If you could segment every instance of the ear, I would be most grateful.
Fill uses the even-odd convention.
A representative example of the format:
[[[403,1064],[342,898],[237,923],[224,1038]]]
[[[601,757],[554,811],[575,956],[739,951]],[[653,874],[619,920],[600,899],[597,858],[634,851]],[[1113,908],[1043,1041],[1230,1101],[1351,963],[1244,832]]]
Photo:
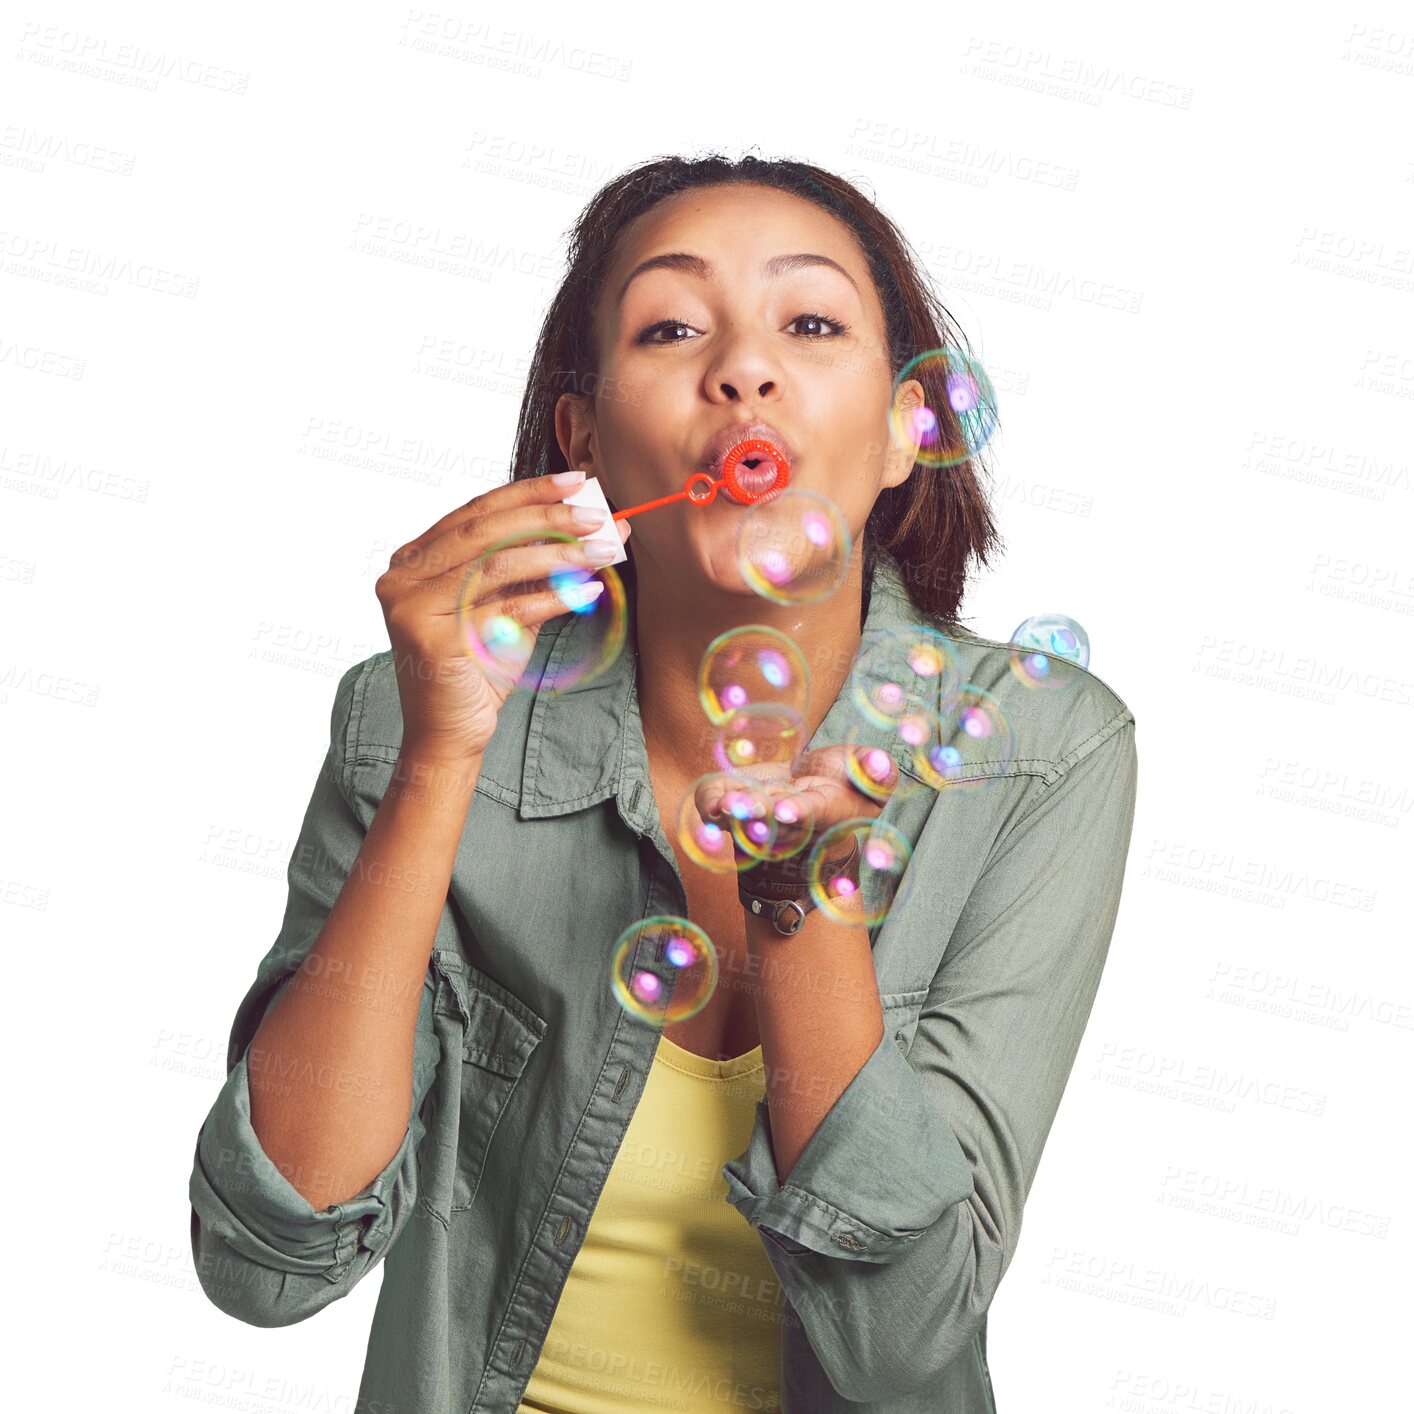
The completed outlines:
[[[919,443],[916,438],[911,438],[901,447],[899,439],[913,428],[913,412],[926,406],[926,393],[919,380],[909,379],[900,384],[895,391],[892,406],[890,433],[885,456],[881,489],[891,488],[901,484],[909,478],[916,462]]]
[[[556,440],[570,470],[584,469],[592,476],[599,475],[595,462],[595,430],[593,424],[592,400],[584,394],[565,393],[560,396],[556,403],[554,418]]]

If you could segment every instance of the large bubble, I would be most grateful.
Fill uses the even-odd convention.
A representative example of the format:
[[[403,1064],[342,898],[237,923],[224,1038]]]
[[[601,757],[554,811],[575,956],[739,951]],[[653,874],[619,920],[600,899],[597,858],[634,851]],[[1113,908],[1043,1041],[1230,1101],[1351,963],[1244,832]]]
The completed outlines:
[[[1050,688],[1066,686],[1078,680],[1078,675],[1058,668],[1050,655],[1055,655],[1083,668],[1089,664],[1090,648],[1088,636],[1078,621],[1061,614],[1051,613],[1032,616],[1017,627],[1011,636],[1010,668],[1014,675],[1028,688]]]
[[[723,770],[738,770],[749,767],[778,767],[780,776],[788,775],[805,747],[806,726],[803,716],[793,707],[784,704],[767,702],[746,706],[727,713],[715,726],[712,744],[715,761]]]
[[[815,491],[791,487],[745,511],[738,535],[738,565],[744,580],[759,595],[778,604],[812,603],[826,598],[842,585],[848,570],[852,543],[849,528],[839,507],[827,497]]]
[[[1015,759],[1016,737],[1010,718],[998,697],[974,684],[966,684],[946,702],[937,717],[937,729],[913,753],[913,761],[924,782],[937,790],[976,791],[1000,778],[999,772],[985,768],[1008,765]]]
[[[906,623],[870,631],[862,641],[851,676],[851,689],[854,705],[867,721],[886,727],[921,702],[935,707],[959,688],[962,678],[959,656],[951,641],[936,629],[917,623]]]
[[[611,985],[614,998],[631,1017],[656,1027],[663,1027],[693,1016],[706,1005],[717,985],[718,965],[716,950],[706,932],[685,918],[660,914],[640,921],[625,929],[617,939],[613,955]]]
[[[529,533],[497,541],[470,563],[458,589],[457,622],[467,652],[499,686],[554,694],[599,676],[616,660],[625,643],[627,616],[626,595],[621,578],[612,567],[592,569],[574,561],[568,550],[579,543],[574,537],[551,531]],[[577,621],[564,628],[541,674],[526,671],[541,627],[556,625],[559,615],[569,612]],[[517,601],[545,603],[547,595],[555,613],[526,623],[516,617]],[[594,598],[593,583],[603,584]]]
[[[916,444],[916,461],[928,467],[958,466],[977,453],[990,439],[997,425],[996,393],[981,364],[956,348],[939,348],[916,356],[905,365],[894,381],[895,395],[902,382],[919,380],[936,401],[920,407],[898,409],[896,402],[890,405],[890,426],[896,445],[912,452]]]
[[[810,891],[819,910],[834,922],[867,926],[883,921],[892,907],[905,898],[906,872],[913,853],[910,843],[900,831],[878,819],[855,819],[843,821],[822,833],[813,847],[809,860]]]
[[[720,723],[729,713],[752,705],[777,704],[793,708],[803,716],[807,712],[810,693],[810,677],[804,658],[795,642],[782,632],[762,625],[748,625],[723,632],[708,645],[699,667],[698,686],[700,700],[711,723]]]

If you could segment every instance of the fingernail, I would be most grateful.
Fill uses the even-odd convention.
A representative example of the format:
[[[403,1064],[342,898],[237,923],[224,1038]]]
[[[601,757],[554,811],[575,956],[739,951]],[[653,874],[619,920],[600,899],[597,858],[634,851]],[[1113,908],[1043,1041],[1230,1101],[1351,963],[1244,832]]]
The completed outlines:
[[[891,756],[880,750],[875,750],[868,753],[866,760],[866,772],[875,780],[881,782],[887,780],[892,773],[894,764]]]
[[[593,602],[603,593],[604,587],[602,581],[590,580],[579,584],[567,586],[560,591],[561,599],[573,610]]]
[[[619,554],[619,547],[599,540],[588,540],[581,542],[586,557],[590,563],[598,565],[606,564],[617,559]]]
[[[607,519],[602,509],[594,507],[588,507],[576,506],[571,509],[571,520],[575,525],[588,529],[597,528],[603,525]]]
[[[552,483],[558,486],[571,486],[583,481],[587,474],[582,470],[570,470],[562,472],[555,473],[550,476]]]

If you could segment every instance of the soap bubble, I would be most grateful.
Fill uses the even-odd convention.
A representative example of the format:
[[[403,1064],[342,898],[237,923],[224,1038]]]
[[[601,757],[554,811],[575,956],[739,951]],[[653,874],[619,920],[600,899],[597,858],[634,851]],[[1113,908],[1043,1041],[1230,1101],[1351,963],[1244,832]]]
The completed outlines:
[[[900,409],[891,401],[889,414],[892,435],[898,447],[915,452],[915,460],[924,466],[939,467],[959,465],[974,455],[989,441],[997,425],[996,397],[992,384],[979,362],[957,349],[941,348],[922,353],[906,363],[894,381],[894,393],[907,380],[918,380],[940,404]]]
[[[749,857],[741,862],[741,867],[748,868],[757,860],[772,858],[779,827],[774,811],[774,797],[769,785],[743,772],[721,772],[718,777],[724,790],[716,804],[735,844]]]
[[[600,676],[617,658],[626,639],[627,603],[622,580],[612,567],[592,568],[573,562],[567,553],[560,559],[554,545],[576,546],[576,537],[545,529],[507,538],[493,544],[473,561],[462,578],[457,601],[457,622],[466,651],[499,686],[553,694]],[[563,606],[558,615],[527,625],[517,621],[506,602],[507,595],[553,593]],[[527,671],[540,630],[558,635],[541,673]],[[502,579],[500,566],[523,567],[526,579]],[[597,576],[604,589],[592,600],[586,596],[587,582]]]
[[[719,771],[700,776],[685,793],[677,808],[675,842],[692,861],[714,873],[738,873],[751,868],[760,860],[787,858],[804,847],[814,829],[814,814],[808,802],[777,798],[780,789],[743,772]],[[721,814],[705,818],[697,804],[698,794],[706,786],[705,799],[718,805]]]
[[[703,868],[716,873],[735,873],[754,862],[748,857],[742,858],[734,847],[731,829],[726,821],[718,822],[703,819],[696,802],[698,788],[710,782],[717,783],[724,774],[713,772],[700,777],[686,791],[677,809],[674,843],[690,859]]]
[[[1013,673],[1025,686],[1033,688],[1064,687],[1076,681],[1079,675],[1062,668],[1048,655],[1055,655],[1083,668],[1088,665],[1090,654],[1088,635],[1078,622],[1062,614],[1051,613],[1033,616],[1018,626],[1011,636],[1010,666]]]
[[[870,798],[881,803],[896,798],[901,799],[926,787],[900,769],[900,762],[911,761],[914,752],[932,741],[937,733],[938,715],[932,707],[915,699],[910,701],[887,726],[879,726],[861,717],[854,721],[846,735],[846,774],[853,785]]]
[[[755,851],[756,857],[766,860],[783,860],[795,856],[812,843],[815,830],[815,810],[808,797],[792,795],[787,787],[773,799],[772,813],[775,824],[775,835],[764,848]]]
[[[759,595],[778,604],[812,603],[826,598],[842,584],[848,569],[852,544],[849,528],[839,507],[827,497],[815,491],[791,487],[745,510],[737,541],[738,565],[745,582]]]
[[[747,625],[724,632],[708,645],[699,667],[698,694],[709,719],[717,724],[733,710],[769,702],[793,708],[803,716],[809,708],[810,680],[805,660],[796,643],[783,632],[761,625]]]
[[[704,930],[685,918],[659,914],[630,925],[618,936],[613,956],[611,984],[614,997],[629,1016],[660,1028],[693,1016],[704,1008],[716,988],[719,964],[714,946]]]
[[[906,873],[913,851],[902,832],[878,819],[857,819],[845,820],[823,832],[812,849],[809,861],[810,890],[818,909],[834,922],[867,926],[883,921],[893,905],[906,899]],[[857,850],[850,860],[851,842]]]
[[[962,682],[959,656],[951,641],[938,630],[918,623],[892,625],[885,629],[872,630],[863,638],[850,679],[853,703],[868,721],[883,727],[920,702],[934,706],[946,700]]]
[[[945,704],[938,716],[938,728],[924,745],[914,751],[912,760],[925,784],[938,789],[975,791],[1000,778],[996,771],[981,772],[983,767],[994,765],[1007,766],[1014,760],[1016,747],[1015,730],[1001,702],[993,694],[973,684],[967,684]]]
[[[779,775],[787,775],[804,748],[806,735],[805,722],[800,712],[786,704],[766,702],[732,710],[717,723],[712,742],[714,758],[719,766],[728,771],[749,767],[780,767]]]

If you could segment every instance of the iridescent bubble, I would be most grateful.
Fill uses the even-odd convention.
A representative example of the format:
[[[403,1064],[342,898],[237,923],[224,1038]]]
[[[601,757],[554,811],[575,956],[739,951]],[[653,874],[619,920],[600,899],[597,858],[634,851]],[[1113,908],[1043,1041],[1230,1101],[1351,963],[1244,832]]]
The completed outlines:
[[[747,625],[724,632],[708,645],[699,667],[698,682],[699,697],[710,721],[717,724],[732,711],[754,705],[772,703],[791,707],[803,716],[808,710],[810,682],[806,661],[794,641],[782,632],[762,625]]]
[[[904,797],[926,788],[900,768],[900,761],[911,761],[913,752],[931,741],[937,730],[937,713],[931,706],[912,698],[886,726],[878,726],[862,717],[855,718],[847,734],[845,765],[848,778],[857,789],[877,802]]]
[[[630,925],[617,939],[613,956],[611,983],[614,998],[631,1017],[660,1028],[695,1015],[705,1006],[716,988],[718,973],[717,953],[710,939],[702,929],[685,918],[659,914]]]
[[[689,858],[703,868],[716,873],[735,873],[754,862],[748,857],[743,859],[734,848],[732,833],[727,822],[704,821],[696,802],[698,788],[709,783],[715,784],[722,780],[722,773],[713,772],[698,778],[686,792],[677,809],[674,843]]]
[[[719,809],[736,845],[753,861],[773,857],[772,851],[777,837],[778,825],[774,813],[774,801],[770,787],[742,773],[725,773],[726,788],[719,801]]]
[[[730,837],[738,854],[734,866],[738,871],[754,867],[758,861],[786,859],[800,852],[811,842],[815,827],[814,809],[808,796],[794,792],[788,780],[774,774],[765,781],[750,773],[758,768],[740,772],[725,771],[702,777],[694,788],[695,796],[704,785],[700,815],[707,825],[719,825]],[[709,837],[716,857],[710,866],[718,872],[727,872],[726,854],[715,835]]]
[[[842,584],[848,570],[852,543],[849,528],[839,507],[827,497],[809,489],[790,487],[766,500],[758,502],[743,513],[737,544],[738,564],[744,580],[756,593],[773,602],[783,604],[808,603],[824,599]]]
[[[891,625],[888,629],[872,630],[862,641],[850,679],[854,704],[868,721],[886,727],[917,703],[936,704],[946,700],[962,682],[960,659],[952,642],[936,629],[917,623]]]
[[[787,775],[804,748],[806,732],[804,717],[794,708],[784,704],[767,702],[751,705],[729,712],[716,724],[712,742],[714,758],[719,766],[726,770],[737,770],[748,767],[779,767],[779,775]]]
[[[797,801],[782,792],[780,787],[766,784],[745,773],[723,771],[708,773],[695,781],[678,804],[674,842],[688,858],[713,873],[738,873],[754,867],[761,860],[783,859],[801,851],[814,831],[814,815],[807,799]]]
[[[1088,635],[1077,621],[1062,614],[1042,614],[1026,619],[1011,635],[1010,667],[1014,675],[1028,688],[1052,688],[1068,686],[1078,680],[1079,675],[1064,669],[1054,661],[1053,655],[1083,668],[1088,665],[1090,654]]]
[[[725,821],[743,858],[739,859],[739,868],[751,868],[759,861],[784,860],[798,854],[812,842],[815,829],[815,811],[809,795],[796,791],[789,776],[773,766],[743,768],[740,772],[721,772],[721,779],[729,783],[721,804]]]
[[[906,873],[913,851],[902,832],[878,819],[855,819],[843,821],[821,834],[813,848],[809,860],[810,891],[820,911],[835,922],[868,926],[882,921],[893,906],[906,898]]]
[[[917,463],[937,467],[960,465],[978,452],[989,441],[997,425],[996,392],[981,365],[959,349],[943,348],[921,353],[906,364],[894,380],[894,394],[903,382],[915,379],[924,385],[929,402],[921,407],[900,409],[891,402],[889,415],[892,435],[898,447],[914,452]]]
[[[924,783],[938,790],[971,791],[981,789],[1000,777],[996,771],[982,771],[986,766],[1011,764],[1015,755],[1016,744],[1014,728],[1000,700],[986,690],[968,683],[946,703],[938,716],[938,727],[925,744],[915,750],[912,759]]]
[[[499,687],[554,694],[599,676],[617,659],[626,639],[627,605],[623,582],[613,567],[594,569],[576,563],[558,546],[576,546],[575,537],[545,530],[499,540],[469,564],[458,590],[457,622],[466,651]],[[540,673],[528,668],[540,630],[558,634],[555,645]],[[508,610],[507,599],[525,596],[526,622]],[[604,585],[597,598],[590,598],[589,581]],[[569,623],[558,617],[570,613]]]

